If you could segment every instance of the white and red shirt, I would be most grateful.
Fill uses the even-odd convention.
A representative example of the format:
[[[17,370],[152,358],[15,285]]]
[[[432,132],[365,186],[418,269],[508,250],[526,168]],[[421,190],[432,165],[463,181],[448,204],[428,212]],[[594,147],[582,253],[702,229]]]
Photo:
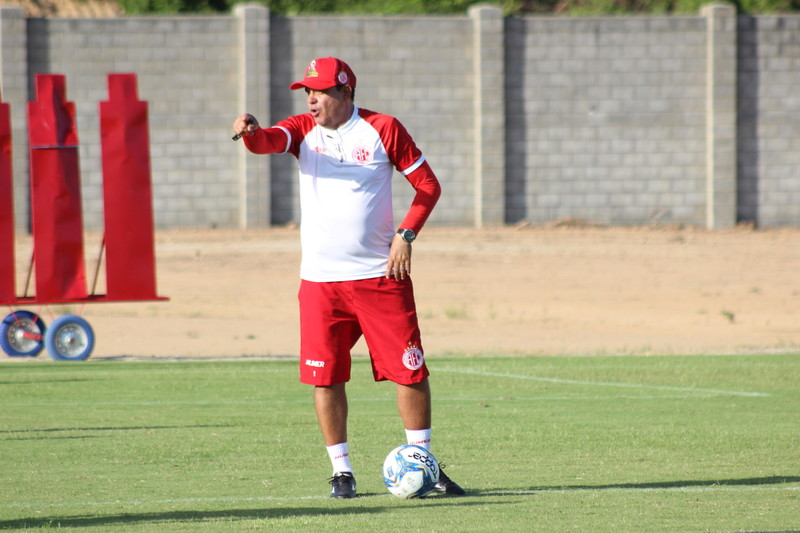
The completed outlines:
[[[302,254],[301,279],[317,282],[341,281],[374,278],[385,274],[390,246],[396,232],[392,209],[392,177],[395,169],[404,175],[416,190],[416,195],[401,227],[419,232],[440,196],[440,185],[421,152],[405,128],[393,117],[354,107],[352,117],[335,131],[316,125],[312,114],[292,116],[267,129],[261,129],[243,138],[248,149],[255,153],[292,153],[299,161],[299,190],[302,216],[301,225]]]

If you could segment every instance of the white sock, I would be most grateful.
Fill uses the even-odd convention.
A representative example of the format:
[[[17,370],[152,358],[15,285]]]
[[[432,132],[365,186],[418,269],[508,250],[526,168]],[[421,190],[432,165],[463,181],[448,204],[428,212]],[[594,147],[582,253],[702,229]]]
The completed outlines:
[[[406,429],[407,444],[417,445],[430,452],[430,447],[432,428],[417,430],[412,430]]]
[[[348,441],[330,446],[326,446],[326,448],[330,458],[334,474],[340,472],[352,472],[349,455],[349,446]]]

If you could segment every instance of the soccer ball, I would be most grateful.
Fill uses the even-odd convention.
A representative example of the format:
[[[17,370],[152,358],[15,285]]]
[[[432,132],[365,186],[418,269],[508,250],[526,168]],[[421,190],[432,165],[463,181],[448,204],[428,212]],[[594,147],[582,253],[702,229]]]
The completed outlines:
[[[383,467],[384,482],[389,492],[398,497],[406,499],[424,497],[434,490],[435,486],[439,479],[439,467],[438,462],[434,456],[423,448],[416,445],[401,445],[391,451],[386,457]]]

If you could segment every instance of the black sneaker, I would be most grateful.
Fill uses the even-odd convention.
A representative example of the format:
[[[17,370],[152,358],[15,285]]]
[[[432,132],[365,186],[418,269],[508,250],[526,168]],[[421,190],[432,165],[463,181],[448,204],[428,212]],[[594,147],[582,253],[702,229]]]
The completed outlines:
[[[433,493],[461,496],[466,495],[466,491],[460,486],[449,478],[440,467],[439,479],[434,489]]]
[[[332,487],[330,498],[354,498],[356,495],[356,480],[351,472],[337,472],[329,481]]]

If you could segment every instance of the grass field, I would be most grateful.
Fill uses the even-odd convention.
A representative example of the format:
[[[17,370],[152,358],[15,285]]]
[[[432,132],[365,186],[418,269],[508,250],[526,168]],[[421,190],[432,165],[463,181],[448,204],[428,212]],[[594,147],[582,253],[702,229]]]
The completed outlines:
[[[451,477],[470,491],[468,497],[399,501],[383,489],[380,466],[386,453],[405,438],[395,409],[393,385],[372,383],[368,361],[357,359],[351,386],[351,451],[361,497],[346,501],[328,499],[330,467],[313,413],[310,388],[297,383],[296,360],[149,362],[90,361],[83,363],[26,362],[0,365],[0,529],[111,532],[371,531],[714,532],[755,531],[800,531],[800,355],[740,356],[604,357],[430,358],[435,407],[433,449]]]

